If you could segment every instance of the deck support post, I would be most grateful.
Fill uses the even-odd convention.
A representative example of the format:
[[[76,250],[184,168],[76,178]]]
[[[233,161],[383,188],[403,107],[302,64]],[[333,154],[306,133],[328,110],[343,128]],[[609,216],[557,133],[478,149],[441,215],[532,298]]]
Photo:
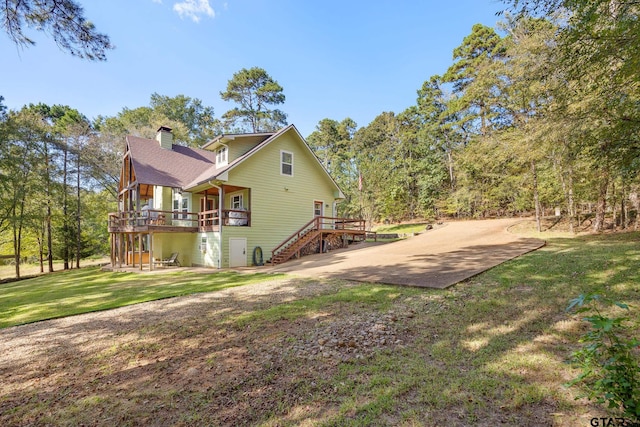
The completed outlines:
[[[149,271],[153,271],[153,233],[150,233],[148,234],[149,238]]]
[[[139,233],[138,235],[138,239],[139,263],[139,268],[141,272],[143,268],[142,256],[143,254],[142,237],[142,233]]]
[[[125,245],[125,252],[124,254],[125,266],[128,266],[129,264],[129,259],[128,255],[130,251],[130,235],[128,234],[124,234],[123,237],[124,237]]]

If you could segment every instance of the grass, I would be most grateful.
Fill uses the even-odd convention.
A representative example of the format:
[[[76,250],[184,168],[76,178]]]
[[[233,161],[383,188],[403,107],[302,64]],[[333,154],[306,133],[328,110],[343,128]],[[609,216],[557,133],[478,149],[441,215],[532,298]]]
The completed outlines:
[[[405,224],[385,225],[379,226],[372,230],[382,234],[390,234],[395,233],[404,234],[415,233],[425,231],[425,227],[429,223],[425,222],[423,223],[409,223]]]
[[[261,274],[242,274],[231,272],[220,272],[209,274],[180,272],[147,274],[112,272],[101,272],[98,267],[88,267],[82,269],[65,271],[39,276],[35,278],[0,285],[0,328],[49,319],[114,308],[149,301],[202,292],[209,292],[257,282],[276,276]]]
[[[365,364],[345,364],[333,384],[340,384],[335,400],[342,402],[338,412],[323,425],[421,425],[426,418],[435,425],[456,424],[561,425],[588,425],[588,420],[605,410],[574,401],[575,391],[564,388],[563,383],[576,374],[565,362],[576,345],[583,328],[578,319],[563,312],[569,300],[581,293],[598,291],[633,306],[631,317],[637,319],[640,302],[640,250],[637,245],[639,233],[551,239],[545,248],[502,265],[445,291],[427,291],[417,296],[408,289],[396,298],[397,305],[421,309],[422,315],[412,321],[414,330],[419,331],[411,348],[396,352],[384,352]]]
[[[20,273],[21,277],[26,277],[35,276],[40,274],[40,267],[39,263],[28,263],[20,265]],[[10,264],[5,264],[6,260],[0,260],[0,280],[5,279],[10,279],[15,277],[15,266]],[[85,267],[95,265],[103,265],[110,262],[108,257],[101,257],[99,258],[89,258],[81,260],[81,267]],[[63,262],[59,260],[54,260],[53,267],[55,271],[63,271]],[[48,272],[48,268],[45,260],[44,270]],[[73,264],[75,266],[75,260]]]
[[[638,325],[640,301],[640,233],[548,237],[548,245],[443,291],[345,282],[311,297],[293,293],[282,303],[261,302],[206,319],[180,320],[180,331],[175,324],[152,325],[134,333],[136,342],[118,345],[100,359],[110,374],[95,378],[103,391],[89,391],[73,401],[54,401],[47,423],[81,424],[106,411],[114,419],[131,424],[154,418],[158,424],[215,425],[226,424],[271,426],[304,425],[335,426],[404,425],[551,425],[562,426],[589,425],[591,418],[612,416],[616,413],[575,398],[579,391],[562,386],[578,372],[566,363],[586,327],[578,317],[564,312],[569,300],[582,293],[598,291],[630,305],[636,336],[640,330]],[[160,275],[115,274],[80,270],[21,282],[0,287],[0,311],[4,314],[10,307],[23,306],[22,316],[50,302],[51,292],[57,293],[55,307],[66,301],[69,307],[119,298],[120,293],[139,292],[123,299],[136,302],[149,294],[167,298],[174,291],[185,292],[213,290],[264,279],[263,275],[244,277],[229,273],[209,275],[168,274]],[[401,346],[379,350],[366,359],[344,362],[329,359],[307,360],[298,357],[298,347],[318,328],[359,315],[383,315],[394,311],[407,331]],[[12,402],[22,402],[7,419],[22,424],[33,423],[44,410],[38,398],[47,392],[27,389],[24,394],[0,396],[0,411]],[[189,364],[201,362],[198,374],[211,382],[201,389],[180,385],[156,387],[166,369],[178,382]],[[133,367],[139,358],[150,364],[141,382],[107,384]],[[74,362],[80,367],[70,372],[71,376],[92,368],[93,358]],[[112,361],[119,356],[123,367]],[[221,374],[228,376],[215,383]],[[75,301],[78,292],[84,296]]]

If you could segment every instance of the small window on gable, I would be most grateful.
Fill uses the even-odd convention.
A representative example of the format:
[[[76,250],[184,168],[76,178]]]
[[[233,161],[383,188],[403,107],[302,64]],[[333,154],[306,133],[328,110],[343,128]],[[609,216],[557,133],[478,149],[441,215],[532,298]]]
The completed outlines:
[[[219,166],[224,166],[228,164],[228,155],[227,151],[228,151],[226,146],[221,146],[216,152],[216,165]]]
[[[293,153],[285,151],[281,151],[281,175],[293,176]]]

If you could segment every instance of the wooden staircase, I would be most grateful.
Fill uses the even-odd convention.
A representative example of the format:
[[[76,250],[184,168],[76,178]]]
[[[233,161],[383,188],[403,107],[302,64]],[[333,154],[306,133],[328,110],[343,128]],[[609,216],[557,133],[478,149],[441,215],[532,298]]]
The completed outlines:
[[[319,217],[315,217],[286,239],[272,251],[271,264],[274,265],[285,262],[294,257],[300,258],[302,249],[309,245],[317,243],[322,247],[322,241],[324,236],[330,234],[340,234],[350,236],[355,240],[355,236],[360,236],[363,241],[366,236],[364,220],[358,220],[342,218]]]

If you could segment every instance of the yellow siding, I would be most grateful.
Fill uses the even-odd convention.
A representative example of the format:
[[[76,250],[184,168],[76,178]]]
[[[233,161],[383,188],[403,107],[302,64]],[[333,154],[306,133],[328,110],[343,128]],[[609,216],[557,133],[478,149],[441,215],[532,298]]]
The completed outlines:
[[[218,268],[221,266],[220,261],[219,238],[219,233],[215,232],[209,232],[207,233],[198,233],[197,235],[196,244],[191,255],[192,261],[192,265]],[[204,245],[202,238],[206,239],[206,243]]]
[[[194,248],[196,248],[196,242],[199,242],[197,233],[154,233],[153,252],[153,256],[160,259],[167,258],[174,252],[180,253],[178,259],[182,266],[192,266],[194,262]]]
[[[223,227],[223,252],[222,267],[229,266],[229,237],[247,237],[247,264],[251,266],[254,247],[261,246],[264,256],[264,261],[270,259],[272,249],[313,218],[313,201],[318,200],[324,202],[324,216],[331,216],[334,199],[334,192],[338,190],[313,156],[298,138],[292,129],[229,172],[229,184],[250,188],[251,201],[245,200],[245,205],[249,205],[251,210],[251,227]],[[280,150],[290,151],[294,154],[293,176],[283,176],[280,172]],[[225,207],[229,206],[229,200],[225,196]]]
[[[242,138],[235,140],[228,143],[228,147],[229,151],[228,155],[229,163],[245,154],[253,148],[259,143],[259,140],[252,139],[246,138]]]

